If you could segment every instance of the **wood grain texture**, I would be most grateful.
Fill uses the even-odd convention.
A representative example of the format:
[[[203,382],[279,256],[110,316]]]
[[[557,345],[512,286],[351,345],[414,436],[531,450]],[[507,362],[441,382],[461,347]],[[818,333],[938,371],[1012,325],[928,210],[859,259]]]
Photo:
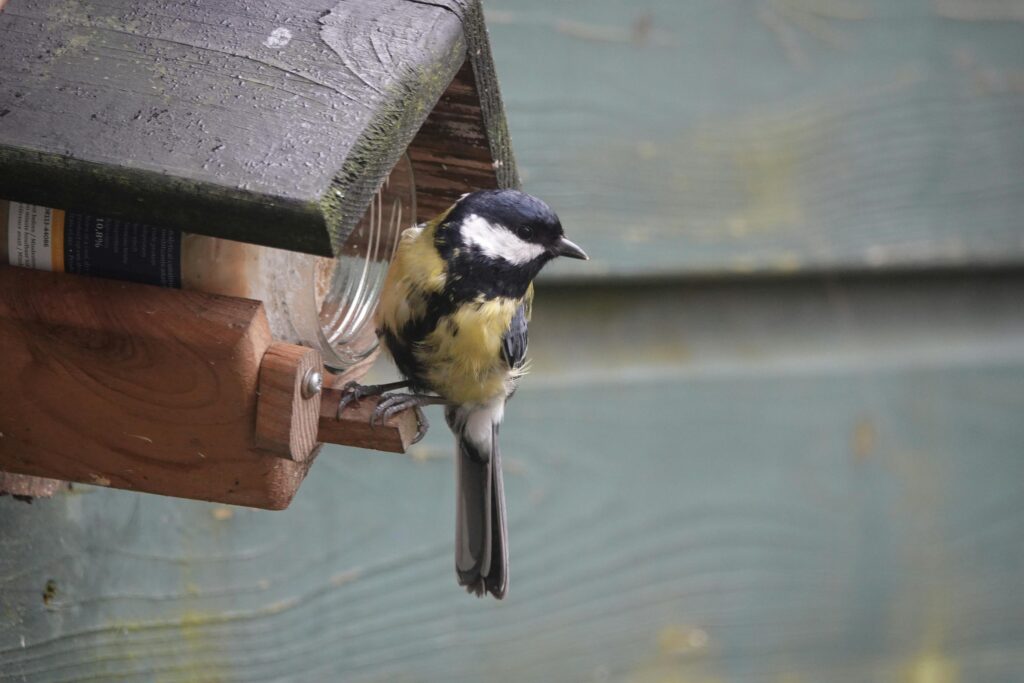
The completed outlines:
[[[530,334],[536,368],[510,403],[501,436],[510,519],[511,587],[503,603],[468,597],[454,582],[452,555],[455,486],[450,435],[437,428],[405,458],[327,446],[290,510],[276,514],[85,487],[30,506],[0,498],[0,681],[42,683],[77,681],[448,681],[544,681],[906,683],[1007,683],[1024,671],[1024,597],[1018,589],[1024,566],[1024,423],[1019,418],[1024,407],[1024,280],[1019,273],[976,276],[641,286],[539,289]]]
[[[471,62],[467,61],[450,84],[418,132],[408,151],[414,169],[417,192],[418,222],[426,222],[446,209],[464,193],[498,187],[499,183],[494,170],[499,164],[492,156],[488,132],[481,108]]]
[[[271,344],[264,354],[260,364],[255,430],[255,446],[273,452],[296,462],[304,462],[313,455],[318,445],[317,434],[322,391],[307,397],[303,393],[305,378],[310,371],[324,374],[322,356],[315,349],[280,342]]]
[[[559,213],[568,234],[589,251],[590,264],[555,263],[543,277],[593,280],[604,276],[737,276],[835,270],[875,270],[1020,264],[1024,255],[1019,216],[1024,214],[1024,87],[1024,22],[1013,20],[1017,1],[754,0],[742,2],[656,0],[639,5],[628,0],[553,3],[542,0],[494,0],[487,5],[491,38],[525,189],[546,199]]]
[[[491,47],[488,26],[485,20],[482,2],[478,0],[414,0],[444,8],[458,16],[462,22],[467,46],[467,58],[473,73],[473,81],[486,134],[498,187],[507,188],[518,188],[521,183],[511,144],[505,112]]]
[[[261,360],[272,339],[260,302],[4,266],[0,268],[0,338],[5,355],[0,370],[0,469],[10,472],[194,498],[273,508],[285,508],[304,477],[309,463],[295,463],[252,448],[255,425],[257,380]]]
[[[466,57],[462,20],[449,9],[407,0],[328,0],[257,3],[235,1],[210,4],[85,1],[73,3],[41,1],[17,3],[0,14],[0,30],[6,38],[0,61],[0,169],[9,198],[37,204],[73,208],[206,234],[323,254],[338,250],[372,197]]]
[[[374,426],[370,426],[370,419],[379,401],[379,397],[367,397],[351,404],[339,415],[338,408],[342,393],[339,389],[325,388],[323,399],[320,406],[318,440],[326,443],[400,453],[405,453],[415,437],[418,427],[415,411],[405,411],[394,416],[390,420]]]

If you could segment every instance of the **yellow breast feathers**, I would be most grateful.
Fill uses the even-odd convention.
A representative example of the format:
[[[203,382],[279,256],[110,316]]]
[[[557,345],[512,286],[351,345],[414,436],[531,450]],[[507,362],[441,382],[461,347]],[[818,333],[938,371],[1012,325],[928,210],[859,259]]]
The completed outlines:
[[[386,328],[399,332],[411,318],[425,318],[428,299],[431,294],[443,291],[446,279],[446,266],[432,243],[439,219],[427,225],[410,228],[404,231],[386,276],[376,316],[377,328]]]
[[[502,341],[521,302],[514,299],[496,298],[469,302],[460,306],[452,313],[440,319],[437,326],[416,349],[415,354],[425,368],[428,381],[436,391],[450,401],[459,404],[484,403],[510,392],[512,384],[519,371],[511,369],[502,354]]]

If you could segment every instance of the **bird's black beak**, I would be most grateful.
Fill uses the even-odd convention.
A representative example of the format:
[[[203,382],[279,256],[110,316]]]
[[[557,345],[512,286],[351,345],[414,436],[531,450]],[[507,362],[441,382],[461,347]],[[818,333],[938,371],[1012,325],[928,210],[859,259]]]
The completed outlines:
[[[563,256],[576,259],[589,260],[588,255],[577,245],[563,236],[555,246],[555,253],[559,256]]]

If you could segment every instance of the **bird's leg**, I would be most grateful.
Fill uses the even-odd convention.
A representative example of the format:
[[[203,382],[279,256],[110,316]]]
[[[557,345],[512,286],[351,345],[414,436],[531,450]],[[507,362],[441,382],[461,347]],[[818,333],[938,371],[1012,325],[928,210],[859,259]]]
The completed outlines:
[[[346,407],[353,402],[369,396],[376,396],[395,389],[405,388],[409,386],[409,382],[406,380],[375,385],[362,385],[354,381],[349,382],[342,388],[343,394],[338,404],[337,415],[339,417]]]
[[[370,426],[374,427],[379,423],[385,422],[395,414],[411,408],[416,411],[418,426],[417,433],[412,443],[417,443],[426,435],[429,424],[422,410],[422,406],[430,405],[447,404],[446,400],[440,397],[426,394],[389,394],[382,399],[370,417]]]

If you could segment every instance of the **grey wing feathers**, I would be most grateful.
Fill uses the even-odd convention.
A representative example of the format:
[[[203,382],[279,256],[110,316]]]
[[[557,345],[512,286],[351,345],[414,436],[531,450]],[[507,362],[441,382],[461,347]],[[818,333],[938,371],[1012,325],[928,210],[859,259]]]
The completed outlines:
[[[502,341],[502,354],[511,369],[516,369],[522,366],[526,358],[528,342],[528,329],[526,304],[521,304],[512,318],[509,328],[504,335]]]

